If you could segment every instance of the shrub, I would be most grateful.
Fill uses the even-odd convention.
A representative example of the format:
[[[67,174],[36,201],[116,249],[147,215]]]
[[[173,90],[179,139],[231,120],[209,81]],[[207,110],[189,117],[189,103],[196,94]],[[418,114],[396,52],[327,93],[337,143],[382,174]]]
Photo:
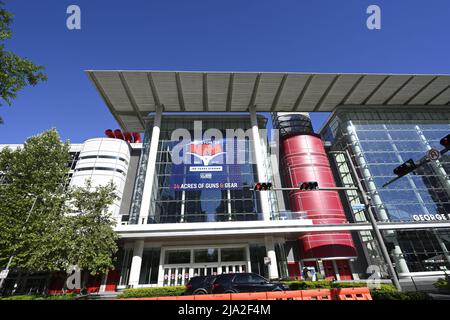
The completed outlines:
[[[0,300],[73,300],[78,298],[77,294],[73,293],[69,293],[67,294],[47,295],[16,295],[5,297],[1,297]]]
[[[331,285],[332,288],[351,288],[362,287],[366,287],[369,285],[365,282],[332,282]]]
[[[376,290],[371,290],[371,293],[373,300],[429,300],[433,299],[427,294],[422,292],[401,292],[395,291],[375,289]]]
[[[147,297],[170,296],[179,296],[183,294],[185,290],[185,286],[168,286],[166,287],[139,288],[125,289],[123,293],[118,296],[120,298],[132,298]]]
[[[304,290],[313,289],[326,288],[330,288],[330,281],[286,281],[285,284],[288,285],[291,290]]]
[[[434,283],[433,284],[435,288],[446,290],[450,290],[450,276],[446,275],[446,277],[445,279],[443,278],[438,279],[438,281]]]
[[[366,287],[368,285],[364,282],[334,282],[326,280],[320,281],[285,281],[284,284],[288,285],[291,290],[298,290],[319,289],[342,288],[362,287]]]

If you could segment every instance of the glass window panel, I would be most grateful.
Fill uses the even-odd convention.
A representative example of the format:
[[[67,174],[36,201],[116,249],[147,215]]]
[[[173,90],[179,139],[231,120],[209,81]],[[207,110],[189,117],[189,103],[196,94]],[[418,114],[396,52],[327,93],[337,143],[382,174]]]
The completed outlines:
[[[221,261],[225,262],[228,261],[244,261],[246,260],[246,256],[245,249],[243,248],[225,248],[221,249]]]
[[[418,141],[399,141],[395,142],[395,147],[396,147],[398,151],[426,151],[426,147],[425,146],[422,142]]]
[[[360,141],[361,148],[365,151],[382,151],[389,152],[394,151],[394,150],[391,143],[390,142],[372,141]]]
[[[191,253],[190,250],[167,250],[165,253],[165,264],[169,264],[191,263],[190,262]]]
[[[211,249],[202,249],[194,250],[194,261],[197,263],[218,262],[218,249],[214,249],[210,248]]]

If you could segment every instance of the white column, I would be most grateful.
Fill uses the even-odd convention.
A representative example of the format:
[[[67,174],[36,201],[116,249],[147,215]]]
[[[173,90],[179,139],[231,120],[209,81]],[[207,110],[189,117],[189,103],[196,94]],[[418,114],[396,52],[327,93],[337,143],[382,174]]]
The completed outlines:
[[[354,261],[353,259],[350,259],[348,264],[350,269],[350,271],[352,275],[353,280],[360,280],[359,275],[359,274],[355,272],[354,267],[353,265]]]
[[[146,224],[147,219],[149,212],[151,202],[151,198],[154,180],[156,166],[158,143],[159,143],[160,131],[162,112],[162,106],[157,106],[155,111],[154,122],[153,126],[148,158],[144,186],[143,190],[138,224]]]
[[[252,272],[251,267],[251,260],[250,247],[248,244],[246,248],[247,265],[247,272]]]
[[[106,291],[106,287],[108,275],[109,271],[107,272],[102,275],[101,284],[99,290],[99,292],[104,292]]]
[[[144,247],[144,240],[136,240],[134,244],[133,252],[133,256],[131,266],[129,281],[129,285],[133,287],[135,287],[139,284],[139,280],[141,268],[143,251]]]
[[[324,279],[326,274],[325,271],[325,269],[324,268],[322,259],[317,259],[316,262],[316,266],[318,270],[318,271],[323,277]]]
[[[254,156],[253,160],[256,164],[257,170],[257,174],[259,182],[265,182],[266,176],[264,166],[265,156],[266,150],[263,149],[261,144],[255,105],[249,107],[252,130],[252,135],[254,152]],[[260,197],[261,205],[263,216],[265,221],[270,221],[270,208],[268,192],[272,191],[259,191]]]
[[[158,278],[157,285],[158,287],[162,287],[164,284],[164,268],[165,250],[166,249],[162,248],[161,247],[160,258],[158,273]]]
[[[275,279],[279,278],[277,263],[277,260],[275,251],[275,247],[273,237],[269,236],[268,236],[266,237],[265,238],[265,244],[267,255],[270,259],[269,270],[269,279]]]
[[[409,269],[406,261],[403,255],[403,253],[396,237],[393,237],[394,250],[393,251],[394,260],[396,264],[396,269],[398,274],[405,273],[409,273]]]
[[[340,279],[339,269],[337,265],[336,260],[332,260],[332,262],[336,278],[337,281],[341,280]]]

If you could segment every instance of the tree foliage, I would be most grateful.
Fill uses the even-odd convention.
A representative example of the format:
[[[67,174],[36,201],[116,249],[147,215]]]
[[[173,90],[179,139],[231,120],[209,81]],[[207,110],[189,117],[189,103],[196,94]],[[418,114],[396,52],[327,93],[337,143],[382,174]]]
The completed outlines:
[[[15,254],[11,267],[29,271],[54,271],[65,270],[74,265],[89,271],[93,274],[103,272],[113,267],[112,257],[117,250],[116,235],[113,229],[115,222],[108,211],[109,206],[115,201],[114,185],[95,186],[89,181],[82,187],[67,187],[68,163],[70,156],[68,143],[62,143],[56,130],[50,130],[27,140],[22,148],[14,150],[7,148],[0,151],[0,171],[3,177],[3,183],[0,187],[0,266],[5,266],[10,255]]]
[[[117,236],[113,229],[117,222],[108,212],[108,207],[116,200],[115,187],[112,182],[106,185],[93,187],[92,183],[89,179],[83,187],[75,187],[70,190],[70,207],[73,212],[65,217],[65,231],[66,241],[69,246],[66,253],[66,259],[70,264],[75,265],[85,270],[89,270],[92,274],[103,273],[114,267],[112,259],[117,250]]]
[[[2,105],[1,100],[4,100],[9,106],[13,99],[17,97],[17,93],[24,87],[28,85],[34,86],[40,82],[47,80],[47,75],[43,73],[44,67],[42,66],[36,65],[29,59],[21,57],[14,53],[5,49],[5,41],[12,38],[12,32],[10,26],[12,22],[13,15],[11,13],[4,9],[4,4],[0,0],[0,106]],[[0,117],[0,123],[3,121]]]
[[[64,188],[64,181],[68,173],[69,147],[68,143],[61,143],[57,130],[51,130],[30,138],[25,143],[23,147],[13,150],[6,148],[0,152],[0,169],[3,173],[3,183],[0,187],[0,265],[5,265],[5,261],[12,253],[16,252],[13,265],[25,268],[34,269],[34,265],[30,265],[36,250],[40,249],[40,237],[48,233],[53,233],[54,222],[59,220],[63,214],[62,209],[66,199]],[[27,222],[26,221],[34,202],[36,202]]]

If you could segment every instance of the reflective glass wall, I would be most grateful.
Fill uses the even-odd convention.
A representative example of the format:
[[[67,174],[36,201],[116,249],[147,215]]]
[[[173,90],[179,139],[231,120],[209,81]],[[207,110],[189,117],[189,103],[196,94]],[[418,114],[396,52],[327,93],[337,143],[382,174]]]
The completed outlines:
[[[423,215],[450,214],[450,153],[445,154],[438,161],[427,164],[413,173],[406,176],[383,188],[382,185],[396,176],[392,170],[409,159],[420,160],[430,148],[443,149],[438,140],[450,133],[450,112],[439,112],[432,117],[430,113],[420,112],[413,114],[381,111],[377,112],[354,112],[341,113],[332,121],[327,129],[325,140],[333,141],[334,149],[342,149],[348,145],[353,146],[351,151],[355,156],[363,158],[363,163],[371,176],[363,178],[374,183],[377,195],[381,198],[381,209],[385,210],[389,221],[412,221],[416,215]],[[379,216],[380,221],[384,219]]]
[[[430,162],[414,172],[403,177],[384,188],[383,184],[396,177],[392,170],[409,159],[418,161],[425,156],[427,150],[434,148],[439,150],[443,149],[438,140],[450,133],[450,112],[446,109],[431,109],[427,107],[430,111],[425,112],[424,108],[410,109],[382,109],[376,110],[340,109],[322,131],[324,138],[332,144],[331,149],[336,151],[349,150],[359,173],[372,200],[372,205],[379,221],[406,221],[450,219],[450,156],[448,152],[437,161]],[[407,267],[398,272],[412,272],[435,271],[450,269],[450,260],[446,251],[450,246],[447,229],[437,232],[429,230],[413,230],[409,231],[398,231],[387,235],[387,241],[398,249],[391,251],[399,269],[402,261],[406,262]]]
[[[163,115],[156,164],[156,174],[151,201],[148,223],[214,222],[231,221],[262,220],[256,194],[249,187],[253,185],[256,178],[256,166],[251,162],[252,154],[251,145],[248,139],[227,141],[227,129],[241,129],[245,131],[250,128],[250,120],[248,115],[221,117],[190,116],[180,117]],[[203,134],[208,129],[218,129],[227,143],[234,143],[236,152],[243,155],[237,168],[224,167],[223,175],[238,175],[239,187],[230,189],[222,188],[201,188],[194,190],[178,190],[173,187],[174,175],[180,175],[180,172],[175,172],[175,166],[172,159],[172,150],[177,143],[172,140],[173,131],[180,128],[188,130],[194,140],[194,121],[201,121]],[[140,161],[138,173],[133,199],[133,211],[137,211],[140,205],[140,194],[138,186],[143,184],[141,180],[146,176],[140,172],[145,171],[146,161]],[[259,117],[259,128],[265,128],[266,118]],[[150,134],[152,122],[150,120],[148,133]],[[143,157],[149,149],[143,148]]]

